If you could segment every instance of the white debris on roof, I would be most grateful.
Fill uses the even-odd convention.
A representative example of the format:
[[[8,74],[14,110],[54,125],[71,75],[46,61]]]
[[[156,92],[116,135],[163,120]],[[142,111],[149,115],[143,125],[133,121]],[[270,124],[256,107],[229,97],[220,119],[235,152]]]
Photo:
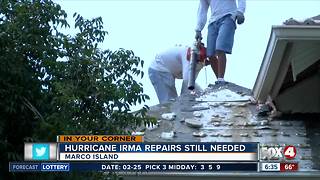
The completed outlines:
[[[196,117],[202,117],[203,114],[201,113],[202,112],[197,111],[193,112],[193,115]]]
[[[186,121],[185,122],[187,126],[194,128],[201,128],[203,125],[203,123],[199,120],[188,118],[184,120]]]
[[[174,120],[176,117],[176,115],[173,111],[172,113],[165,113],[161,115],[162,119],[172,121],[170,120]]]
[[[196,111],[207,110],[205,109],[210,109],[209,104],[207,103],[202,103],[192,106],[192,110]]]
[[[198,137],[206,137],[207,135],[207,134],[201,131],[202,132],[193,132],[193,136]]]
[[[147,124],[146,127],[149,131],[150,129],[150,131],[155,129],[158,128],[159,124]]]
[[[250,96],[243,95],[237,94],[238,93],[232,91],[228,89],[223,89],[216,92],[212,92],[208,94],[206,94],[198,98],[196,98],[196,101],[207,101],[218,102],[222,102],[243,101],[248,101],[250,100]]]
[[[169,131],[171,132],[162,132],[160,137],[163,139],[169,140],[173,139],[175,135],[174,131]]]

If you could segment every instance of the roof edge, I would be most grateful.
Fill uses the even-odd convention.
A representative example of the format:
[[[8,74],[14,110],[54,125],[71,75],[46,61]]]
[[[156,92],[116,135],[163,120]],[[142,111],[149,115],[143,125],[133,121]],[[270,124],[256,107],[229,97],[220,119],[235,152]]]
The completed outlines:
[[[277,72],[280,67],[281,62],[275,62],[274,58],[282,62],[282,56],[286,48],[287,43],[295,43],[296,41],[307,40],[311,41],[320,40],[320,26],[308,25],[275,25],[271,27],[271,32],[268,43],[257,77],[254,85],[252,89],[253,95],[254,98],[262,103],[266,101],[267,97],[270,93],[271,89],[274,85],[275,78],[274,77],[278,74],[273,74],[270,79],[270,68],[272,66],[273,72]],[[267,82],[269,86],[266,86],[266,82]]]

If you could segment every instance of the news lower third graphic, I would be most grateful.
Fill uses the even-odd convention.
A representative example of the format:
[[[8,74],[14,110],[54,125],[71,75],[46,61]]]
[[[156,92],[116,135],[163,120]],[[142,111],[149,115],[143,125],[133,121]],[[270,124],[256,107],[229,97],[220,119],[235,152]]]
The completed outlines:
[[[59,143],[58,147],[59,151],[59,160],[62,161],[257,161],[257,143],[218,143],[214,142],[210,143],[203,143],[195,142],[185,143],[187,142],[173,143],[146,142],[144,143]]]
[[[100,135],[96,136],[92,135],[65,135],[57,137],[57,142],[39,143],[41,142],[34,143],[26,142],[24,148],[24,162],[9,162],[9,172],[42,172],[57,171],[61,172],[78,171],[105,171],[124,172],[128,171],[135,172],[206,172],[229,171],[248,172],[291,172],[299,170],[299,165],[295,158],[298,153],[296,147],[292,145],[263,145],[256,142],[143,142],[143,137],[139,136],[105,135]]]

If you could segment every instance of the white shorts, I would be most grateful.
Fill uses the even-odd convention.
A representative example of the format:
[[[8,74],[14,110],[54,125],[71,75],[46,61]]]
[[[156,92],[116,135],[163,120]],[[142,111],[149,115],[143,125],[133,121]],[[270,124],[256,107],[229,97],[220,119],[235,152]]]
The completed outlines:
[[[160,104],[163,103],[167,102],[171,99],[173,99],[177,98],[177,92],[175,86],[175,78],[171,73],[167,72],[163,72],[155,70],[156,69],[149,68],[148,70],[148,74],[152,84],[153,85],[155,90]]]

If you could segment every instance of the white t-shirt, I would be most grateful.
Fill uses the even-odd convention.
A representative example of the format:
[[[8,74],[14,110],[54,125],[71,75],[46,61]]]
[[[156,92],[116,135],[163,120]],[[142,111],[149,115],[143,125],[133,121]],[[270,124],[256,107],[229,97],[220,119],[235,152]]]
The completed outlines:
[[[178,46],[176,47],[170,48],[163,51],[157,54],[154,61],[151,63],[150,68],[151,68],[158,71],[171,73],[176,79],[183,79],[184,81],[188,81],[189,77],[190,61],[189,62],[186,58],[187,52],[188,47]],[[196,76],[202,68],[204,66],[200,63],[197,64],[196,72]]]
[[[202,31],[206,23],[207,19],[207,14],[209,6],[210,6],[211,12],[210,18],[208,23],[210,24],[211,23],[218,20],[224,16],[228,14],[231,14],[235,19],[235,15],[237,11],[239,11],[243,13],[245,12],[246,4],[246,0],[238,0],[238,4],[237,6],[236,0],[200,0],[200,1],[198,9],[196,30],[198,31]]]

